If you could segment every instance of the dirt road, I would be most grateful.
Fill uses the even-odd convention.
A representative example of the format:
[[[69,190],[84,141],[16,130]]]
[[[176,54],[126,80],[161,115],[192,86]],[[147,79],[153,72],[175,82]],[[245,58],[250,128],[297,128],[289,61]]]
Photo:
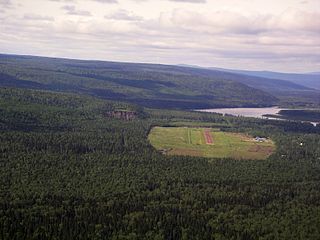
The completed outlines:
[[[206,143],[207,144],[213,144],[213,139],[210,129],[205,129],[204,131],[204,135]]]

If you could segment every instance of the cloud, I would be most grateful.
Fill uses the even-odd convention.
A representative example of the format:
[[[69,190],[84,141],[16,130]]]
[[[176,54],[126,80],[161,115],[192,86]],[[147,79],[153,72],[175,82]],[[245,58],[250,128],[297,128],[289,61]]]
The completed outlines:
[[[187,10],[181,9],[176,9],[171,12],[162,13],[159,18],[159,23],[165,28],[175,28],[187,31],[192,31],[200,33],[211,33],[209,34],[217,33],[250,34],[256,34],[268,30],[266,25],[264,23],[267,17],[266,16],[248,17],[236,12],[225,11],[201,12]]]
[[[162,1],[167,1],[179,3],[205,3],[208,1],[206,0],[164,0]],[[131,1],[140,2],[146,2],[150,0],[133,0]]]
[[[12,4],[11,0],[0,0],[0,5],[3,6],[7,6]]]
[[[205,3],[208,1],[204,0],[168,0],[174,2],[191,3]]]
[[[57,2],[63,2],[70,3],[77,2],[74,0],[50,0],[48,1]]]
[[[271,27],[273,27],[277,29],[288,30],[296,30],[303,31],[316,32],[320,33],[320,12],[309,12],[298,10],[293,9],[289,9],[285,11],[280,15],[272,18],[271,18],[269,24],[270,22]]]
[[[40,15],[31,13],[27,14],[25,14],[23,18],[27,20],[45,21],[54,21],[54,18],[52,17]]]
[[[89,1],[93,2],[104,3],[109,4],[118,3],[118,0],[86,0]],[[50,0],[48,1],[57,2],[62,2],[71,3],[75,3],[79,0]]]
[[[295,71],[316,71],[320,64],[320,11],[312,5],[312,0],[308,0],[309,4],[301,5],[298,0],[296,6],[291,8],[284,6],[276,11],[264,11],[262,3],[259,8],[247,9],[252,0],[243,0],[241,4],[234,7],[224,5],[237,2],[239,0],[217,1],[209,1],[203,4],[183,4],[182,0],[173,4],[174,0],[119,0],[118,5],[105,5],[97,3],[114,3],[114,1],[90,0],[72,0],[73,4],[67,4],[65,0],[52,0],[57,4],[47,4],[49,1],[37,0],[31,0],[39,6],[35,8],[26,4],[10,10],[10,14],[0,14],[1,21],[0,28],[0,52],[10,52],[93,59],[112,60],[122,61],[197,64],[195,65],[261,69]],[[69,15],[84,16],[93,16],[86,18],[70,17]],[[0,0],[2,4],[11,2],[7,0]],[[281,6],[274,0],[276,7]],[[12,4],[19,2],[12,0]],[[191,1],[200,3],[203,1]]]
[[[298,11],[293,9],[289,9],[278,15],[262,14],[254,14],[247,16],[238,12],[224,11],[202,12],[193,11],[182,9],[176,9],[170,12],[162,13],[159,18],[159,24],[163,27],[168,29],[173,28],[177,29],[202,33],[219,34],[217,33],[234,34],[257,35],[265,32],[284,31],[300,31],[304,32],[308,31],[316,34],[320,33],[320,12],[314,12]]]
[[[117,3],[119,2],[117,0],[90,0],[93,1],[101,3],[105,3],[109,4],[112,3],[110,4]]]
[[[0,7],[4,9],[1,10],[12,8],[13,6],[13,4],[11,0],[0,0]]]
[[[118,10],[118,11],[111,14],[105,15],[105,19],[117,20],[132,21],[141,21],[144,19],[140,16],[135,15],[133,12],[130,12],[124,9],[123,9]]]
[[[66,5],[62,7],[63,11],[64,9],[68,15],[84,16],[92,16],[92,15],[89,11],[83,10],[77,10],[75,6],[71,5]]]

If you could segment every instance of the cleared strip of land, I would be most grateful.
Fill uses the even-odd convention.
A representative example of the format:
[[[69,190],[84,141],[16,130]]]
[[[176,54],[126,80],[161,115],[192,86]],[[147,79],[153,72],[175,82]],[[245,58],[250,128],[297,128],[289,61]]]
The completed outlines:
[[[204,135],[206,143],[207,144],[213,144],[213,140],[210,129],[205,129],[204,131]]]
[[[223,132],[218,129],[208,128],[169,127],[156,127],[151,130],[148,138],[149,138],[151,144],[157,149],[165,154],[172,155],[181,155],[198,156],[218,158],[250,159],[265,159],[273,153],[275,149],[275,145],[272,140],[267,139],[263,142],[258,142],[251,136],[241,133],[237,133]]]

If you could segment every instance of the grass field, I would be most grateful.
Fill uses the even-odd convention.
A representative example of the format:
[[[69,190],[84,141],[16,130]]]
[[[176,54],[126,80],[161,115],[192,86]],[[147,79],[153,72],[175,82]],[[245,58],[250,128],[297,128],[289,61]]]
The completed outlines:
[[[251,136],[239,133],[235,133],[223,132],[218,129],[210,128],[208,133],[211,134],[213,140],[213,144],[207,144],[205,138],[205,131],[209,130],[206,128],[172,127],[154,127],[149,134],[149,140],[154,147],[166,154],[173,155],[183,155],[198,156],[218,158],[225,158],[230,157],[238,159],[265,159],[272,154],[275,149],[274,143],[270,140],[263,142],[258,142]]]

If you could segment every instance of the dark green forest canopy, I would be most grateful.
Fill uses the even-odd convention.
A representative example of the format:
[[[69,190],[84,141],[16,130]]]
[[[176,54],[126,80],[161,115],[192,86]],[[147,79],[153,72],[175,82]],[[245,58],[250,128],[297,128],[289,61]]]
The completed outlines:
[[[279,113],[280,117],[284,118],[285,119],[290,119],[304,121],[309,121],[320,122],[320,110],[310,109],[311,110],[305,109],[307,110],[294,109],[296,110],[281,110]]]
[[[215,114],[162,110],[150,110],[127,104],[103,100],[81,95],[29,90],[1,88],[0,96],[0,239],[291,239],[320,239],[320,128],[307,124],[292,122],[226,117]],[[269,159],[261,161],[224,159],[210,159],[187,157],[171,157],[162,155],[153,149],[146,138],[152,126],[169,126],[177,122],[204,124],[219,124],[224,131],[237,131],[274,139],[277,145],[277,151]],[[107,117],[104,113],[117,109],[126,109],[139,112],[137,119],[129,121]]]
[[[188,109],[224,107],[255,107],[279,105],[286,107],[320,107],[320,91],[297,84],[289,81],[257,77],[216,70],[168,65],[112,62],[98,61],[89,61],[55,58],[28,56],[8,55],[0,54],[0,87],[13,87],[78,93],[90,95],[110,100],[125,101],[153,108]]]
[[[269,93],[246,85],[236,80],[245,77],[217,71],[200,70],[176,66],[149,64],[120,63],[96,61],[86,61],[25,56],[0,55],[0,86],[48,90],[66,92],[80,93],[100,97],[106,99],[126,101],[153,108],[167,108],[186,109],[220,107],[245,106],[270,106],[278,103],[278,99]],[[258,86],[260,82],[256,80]]]

